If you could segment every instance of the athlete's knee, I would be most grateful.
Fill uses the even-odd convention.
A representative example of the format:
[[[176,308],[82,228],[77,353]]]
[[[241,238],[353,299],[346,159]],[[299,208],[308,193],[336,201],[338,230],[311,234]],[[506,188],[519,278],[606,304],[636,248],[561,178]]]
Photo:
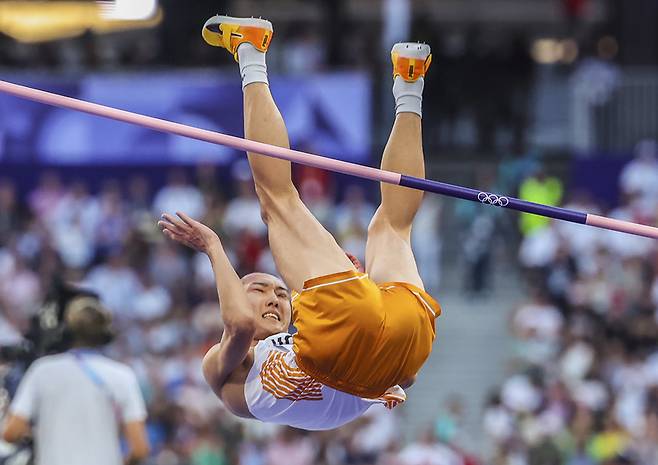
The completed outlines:
[[[299,196],[294,186],[272,189],[256,185],[256,193],[258,197],[261,211],[261,216],[266,225],[281,215],[285,215],[286,211],[290,211],[290,207],[300,201]]]
[[[411,231],[411,222],[399,221],[387,214],[385,210],[380,206],[377,210],[370,223],[368,229],[368,237],[373,238],[379,236],[389,236],[393,234],[410,243]]]

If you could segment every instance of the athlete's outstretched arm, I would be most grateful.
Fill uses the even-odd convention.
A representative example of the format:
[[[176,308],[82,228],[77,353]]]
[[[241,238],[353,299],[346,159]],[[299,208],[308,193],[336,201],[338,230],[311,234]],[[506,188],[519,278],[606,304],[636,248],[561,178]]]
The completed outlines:
[[[204,253],[209,257],[214,272],[221,309],[221,316],[224,323],[224,331],[219,348],[212,349],[212,357],[204,361],[204,375],[207,381],[216,392],[223,386],[229,376],[245,359],[249,351],[255,332],[255,322],[243,285],[230,262],[216,233],[203,224],[182,213],[177,213],[180,219],[164,213],[159,225],[167,237],[189,247]]]

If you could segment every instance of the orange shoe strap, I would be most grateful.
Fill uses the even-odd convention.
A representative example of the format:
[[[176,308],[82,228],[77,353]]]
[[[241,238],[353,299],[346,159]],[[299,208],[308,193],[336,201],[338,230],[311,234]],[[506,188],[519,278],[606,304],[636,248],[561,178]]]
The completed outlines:
[[[224,47],[232,53],[236,61],[238,61],[237,50],[240,44],[247,42],[253,45],[254,47],[263,52],[267,51],[273,34],[273,32],[266,29],[248,26],[242,26],[234,24],[221,24],[220,27],[222,31],[222,38]]]
[[[399,75],[406,81],[412,82],[421,77],[424,77],[431,63],[432,57],[431,54],[424,60],[404,57],[392,56],[394,66],[393,75],[395,77]]]

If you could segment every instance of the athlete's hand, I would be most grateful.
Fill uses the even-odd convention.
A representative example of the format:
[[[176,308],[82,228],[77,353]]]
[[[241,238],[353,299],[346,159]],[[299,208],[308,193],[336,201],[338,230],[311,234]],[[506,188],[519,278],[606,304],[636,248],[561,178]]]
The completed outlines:
[[[171,214],[164,213],[158,224],[166,237],[196,250],[207,254],[216,246],[221,246],[220,239],[214,231],[200,222],[193,219],[187,215],[181,212],[177,212],[178,219]]]

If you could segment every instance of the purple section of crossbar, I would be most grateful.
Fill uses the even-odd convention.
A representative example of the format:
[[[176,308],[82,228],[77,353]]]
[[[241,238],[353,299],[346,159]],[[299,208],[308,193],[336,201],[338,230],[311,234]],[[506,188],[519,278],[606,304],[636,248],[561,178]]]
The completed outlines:
[[[586,224],[588,214],[572,210],[544,205],[526,201],[511,197],[504,196],[436,181],[401,175],[400,185],[413,188],[468,200],[515,210],[582,224]]]

